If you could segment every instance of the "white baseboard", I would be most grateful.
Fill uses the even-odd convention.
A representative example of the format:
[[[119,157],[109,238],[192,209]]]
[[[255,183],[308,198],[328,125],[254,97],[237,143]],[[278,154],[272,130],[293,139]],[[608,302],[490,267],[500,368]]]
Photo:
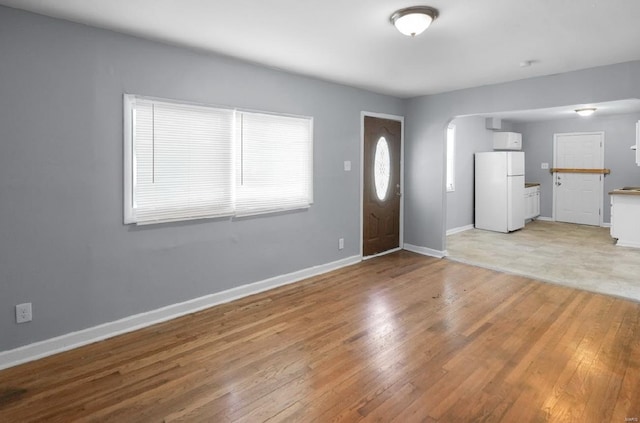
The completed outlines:
[[[469,230],[474,229],[474,225],[472,224],[464,226],[455,228],[454,228],[447,230],[446,233],[447,236],[462,232]]]
[[[441,251],[432,249],[425,247],[417,246],[410,244],[404,243],[403,249],[416,253],[427,256],[439,258],[443,258],[447,255],[447,251]]]
[[[536,217],[535,220],[545,221],[554,222],[555,220],[553,218],[549,217],[538,216],[540,217]],[[599,226],[610,228],[612,223],[604,222]]]
[[[195,312],[214,306],[295,282],[357,263],[363,259],[359,256],[352,256],[347,258],[260,281],[160,308],[78,331],[23,346],[10,350],[0,352],[0,370],[48,356],[139,329]]]
[[[640,248],[640,243],[634,242],[629,242],[619,239],[618,239],[616,243],[616,246],[622,247],[639,248]]]

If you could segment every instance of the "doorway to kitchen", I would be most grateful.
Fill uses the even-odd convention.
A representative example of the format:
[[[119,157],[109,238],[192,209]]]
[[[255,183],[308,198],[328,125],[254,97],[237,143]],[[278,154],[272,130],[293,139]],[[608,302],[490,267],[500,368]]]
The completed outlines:
[[[560,133],[554,134],[553,180],[553,205],[554,221],[596,226],[602,226],[604,161],[604,132],[585,132],[583,133]]]

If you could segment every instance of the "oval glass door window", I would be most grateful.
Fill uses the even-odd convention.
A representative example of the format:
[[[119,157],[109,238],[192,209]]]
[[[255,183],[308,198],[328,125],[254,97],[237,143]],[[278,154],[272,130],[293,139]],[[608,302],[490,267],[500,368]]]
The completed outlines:
[[[374,180],[376,193],[378,200],[383,200],[386,198],[390,180],[390,157],[388,144],[385,138],[381,137],[376,144],[374,160]]]

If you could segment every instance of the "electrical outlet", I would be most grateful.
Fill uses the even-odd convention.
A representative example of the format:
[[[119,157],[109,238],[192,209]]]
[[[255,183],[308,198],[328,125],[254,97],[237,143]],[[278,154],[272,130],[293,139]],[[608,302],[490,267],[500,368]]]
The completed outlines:
[[[344,249],[344,238],[340,238],[339,241],[338,249],[340,250]]]
[[[344,171],[351,171],[351,161],[344,161]]]
[[[549,163],[541,163],[541,169],[549,169]]]
[[[27,322],[32,321],[32,303],[25,303],[16,305],[16,323],[23,323]]]

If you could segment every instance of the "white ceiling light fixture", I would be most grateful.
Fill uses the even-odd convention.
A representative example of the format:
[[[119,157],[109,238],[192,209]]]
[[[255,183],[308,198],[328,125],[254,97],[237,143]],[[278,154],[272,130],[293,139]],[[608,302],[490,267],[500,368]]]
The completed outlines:
[[[425,31],[438,16],[438,10],[431,7],[425,6],[415,6],[398,10],[391,15],[390,20],[393,25],[404,35],[414,37]]]
[[[584,108],[576,109],[575,112],[579,115],[583,117],[587,117],[592,115],[597,109],[594,107],[590,108]]]

